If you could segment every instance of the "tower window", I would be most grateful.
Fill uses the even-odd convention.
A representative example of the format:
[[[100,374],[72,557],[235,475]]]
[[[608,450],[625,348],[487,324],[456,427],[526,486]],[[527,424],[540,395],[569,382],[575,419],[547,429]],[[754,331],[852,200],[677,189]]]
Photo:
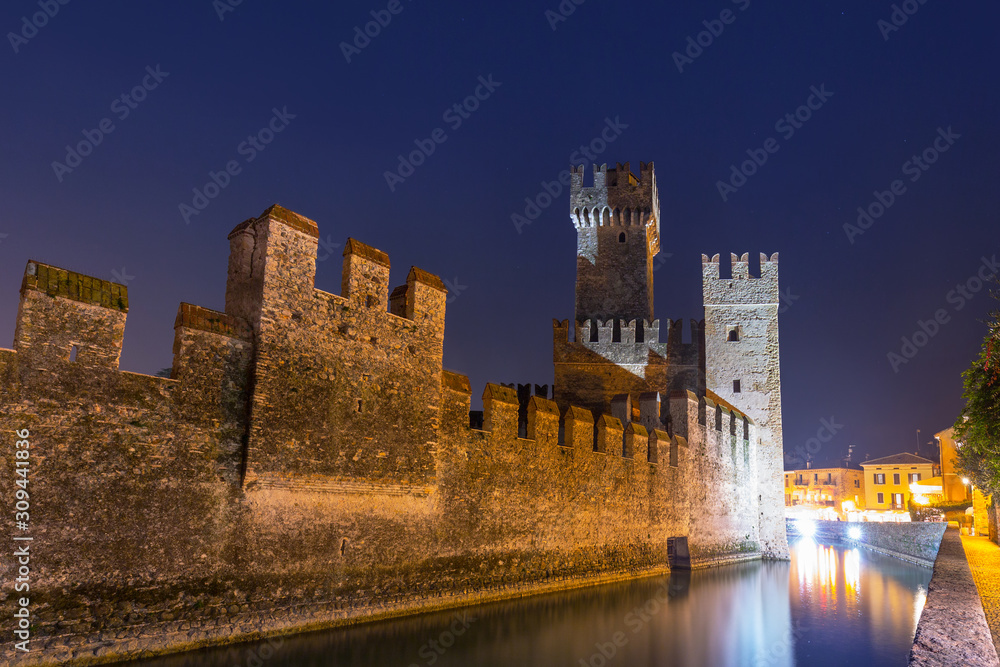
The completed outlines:
[[[619,243],[625,243],[626,241],[626,235],[623,231],[621,234],[620,232],[618,239]]]
[[[736,342],[740,340],[739,326],[734,327],[730,328],[728,335],[728,342]]]
[[[79,350],[79,345],[72,345],[70,350],[69,361],[72,362],[77,362],[77,357]]]
[[[736,393],[740,393],[741,391],[741,385],[740,380],[734,380],[733,383],[733,392]]]

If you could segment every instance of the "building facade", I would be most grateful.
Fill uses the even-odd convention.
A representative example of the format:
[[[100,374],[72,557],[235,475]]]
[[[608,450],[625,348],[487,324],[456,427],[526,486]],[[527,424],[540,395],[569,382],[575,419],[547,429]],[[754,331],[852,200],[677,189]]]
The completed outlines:
[[[932,479],[938,475],[938,465],[933,461],[908,452],[866,461],[860,464],[864,470],[865,503],[868,510],[906,512],[909,501],[913,495],[910,485],[915,482]]]
[[[786,507],[832,510],[842,519],[846,519],[848,511],[864,509],[866,503],[864,471],[858,469],[838,467],[834,468],[810,468],[784,472],[784,490]]]
[[[949,428],[934,435],[939,445],[941,478],[942,476],[942,498],[947,501],[954,502],[970,500],[970,487],[963,481],[964,475],[956,469],[957,457],[957,444],[954,439],[954,428]]]

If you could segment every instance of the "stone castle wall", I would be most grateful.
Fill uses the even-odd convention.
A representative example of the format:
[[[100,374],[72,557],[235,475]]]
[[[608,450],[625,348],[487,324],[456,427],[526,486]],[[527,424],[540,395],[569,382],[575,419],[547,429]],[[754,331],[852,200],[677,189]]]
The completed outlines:
[[[277,206],[233,230],[225,313],[181,303],[177,316],[171,378],[152,377],[117,370],[129,301],[126,288],[30,261],[22,291],[14,350],[0,350],[0,430],[8,435],[27,428],[30,434],[32,652],[18,663],[101,660],[325,626],[667,571],[669,537],[688,537],[696,565],[759,556],[757,424],[727,406],[687,392],[641,397],[637,423],[629,410],[616,417],[532,396],[521,428],[517,394],[497,385],[486,386],[482,429],[470,427],[468,379],[442,369],[445,292],[438,278],[413,267],[405,285],[388,292],[388,256],[351,239],[346,246],[341,296],[314,288],[316,224]],[[4,488],[12,488],[13,442],[0,455]],[[13,617],[15,593],[0,592],[0,613]],[[0,577],[13,579],[13,562],[3,559]],[[14,499],[5,493],[0,509],[12,517]]]

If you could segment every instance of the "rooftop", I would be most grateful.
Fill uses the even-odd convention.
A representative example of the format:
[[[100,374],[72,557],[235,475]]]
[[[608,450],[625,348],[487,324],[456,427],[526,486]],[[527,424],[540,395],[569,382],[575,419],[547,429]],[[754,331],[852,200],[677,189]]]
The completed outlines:
[[[936,464],[936,462],[911,453],[902,453],[898,454],[862,462],[861,466],[878,465],[903,465]]]

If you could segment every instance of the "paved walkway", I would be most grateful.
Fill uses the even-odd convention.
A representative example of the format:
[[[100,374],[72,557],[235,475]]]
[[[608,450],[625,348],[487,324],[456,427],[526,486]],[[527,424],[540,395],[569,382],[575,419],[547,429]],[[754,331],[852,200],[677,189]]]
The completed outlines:
[[[984,612],[991,631],[994,644],[1000,654],[1000,548],[985,537],[972,537],[962,536],[962,542],[972,574],[981,598]]]

